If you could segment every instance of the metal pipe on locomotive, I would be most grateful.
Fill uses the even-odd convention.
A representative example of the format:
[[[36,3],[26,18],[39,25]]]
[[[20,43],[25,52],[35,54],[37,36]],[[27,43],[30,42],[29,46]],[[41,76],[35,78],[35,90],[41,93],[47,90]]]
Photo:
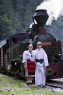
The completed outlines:
[[[26,32],[27,33],[21,33],[11,36],[7,39],[6,45],[6,49],[4,54],[6,55],[6,61],[3,62],[3,67],[7,68],[3,71],[9,73],[9,74],[13,74],[13,75],[21,77],[25,77],[25,74],[22,61],[22,57],[23,51],[27,49],[29,43],[32,42],[33,44],[34,49],[36,48],[36,44],[39,40],[40,41],[42,42],[42,46],[46,52],[48,56],[49,63],[49,67],[47,69],[47,79],[54,78],[58,78],[63,77],[63,66],[62,61],[63,63],[62,56],[62,50],[61,41],[59,40],[57,41],[55,37],[49,33],[45,31],[47,30],[45,28],[44,30],[44,25],[45,25],[48,18],[49,17],[47,13],[47,10],[41,9],[43,10],[36,10],[33,16],[33,20],[34,24],[33,23],[32,28],[28,28]],[[43,32],[38,32],[38,30],[40,26],[43,28]],[[5,62],[5,66],[4,64]],[[4,49],[3,50],[4,52]]]

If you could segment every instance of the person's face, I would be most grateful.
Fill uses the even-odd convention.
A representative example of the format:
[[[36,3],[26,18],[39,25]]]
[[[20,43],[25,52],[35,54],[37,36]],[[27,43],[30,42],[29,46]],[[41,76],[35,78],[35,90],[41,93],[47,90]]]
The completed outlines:
[[[28,50],[31,51],[33,50],[33,46],[32,45],[28,47]]]
[[[37,44],[37,48],[40,49],[42,48],[42,45],[41,44]]]

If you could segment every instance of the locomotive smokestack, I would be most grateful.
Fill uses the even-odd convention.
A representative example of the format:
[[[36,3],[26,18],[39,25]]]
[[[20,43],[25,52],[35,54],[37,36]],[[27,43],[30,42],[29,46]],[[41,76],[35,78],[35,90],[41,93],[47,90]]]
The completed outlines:
[[[46,24],[48,17],[49,17],[47,13],[47,10],[43,9],[39,9],[41,10],[36,10],[33,16],[33,19],[36,20],[36,21],[38,25],[43,25],[43,27],[45,23]]]
[[[47,12],[49,16],[48,20],[46,24],[47,25],[51,25],[51,24],[53,20],[57,20],[59,18],[57,17],[63,16],[63,0],[43,0],[43,2],[39,5],[38,5],[36,9],[38,10],[43,9],[47,10]]]

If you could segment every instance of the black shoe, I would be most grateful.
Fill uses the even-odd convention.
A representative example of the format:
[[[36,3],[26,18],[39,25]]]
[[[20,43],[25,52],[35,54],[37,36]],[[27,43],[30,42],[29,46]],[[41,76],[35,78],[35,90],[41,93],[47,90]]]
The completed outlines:
[[[32,85],[31,81],[29,84],[30,85]]]
[[[47,87],[45,86],[44,84],[43,88]]]
[[[29,83],[26,84],[29,85]]]
[[[31,83],[27,83],[28,86],[31,86],[33,84]]]
[[[39,89],[40,88],[44,87],[42,85],[38,85]]]

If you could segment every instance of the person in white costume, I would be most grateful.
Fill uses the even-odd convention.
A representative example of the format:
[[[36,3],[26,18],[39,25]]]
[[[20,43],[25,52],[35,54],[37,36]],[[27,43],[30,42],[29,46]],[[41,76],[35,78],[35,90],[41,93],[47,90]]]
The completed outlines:
[[[34,51],[33,51],[33,45],[31,44],[28,45],[28,50],[25,51],[23,52],[23,61],[22,61],[24,63],[24,68],[25,68],[25,76],[26,76],[26,81],[28,85],[31,85],[32,84],[32,78],[35,75],[32,73],[33,68],[32,68],[32,64],[36,63],[34,62]],[[28,68],[28,65],[27,64],[29,64],[30,68]],[[31,72],[28,71],[31,70]],[[30,69],[28,70],[28,69]],[[31,74],[30,74],[31,73]]]
[[[43,43],[39,42],[37,44],[37,49],[35,51],[35,60],[36,64],[35,77],[35,85],[40,87],[44,87],[46,82],[46,78],[45,71],[46,73],[46,68],[48,65],[48,60],[47,55],[43,48],[42,49],[42,44]]]

